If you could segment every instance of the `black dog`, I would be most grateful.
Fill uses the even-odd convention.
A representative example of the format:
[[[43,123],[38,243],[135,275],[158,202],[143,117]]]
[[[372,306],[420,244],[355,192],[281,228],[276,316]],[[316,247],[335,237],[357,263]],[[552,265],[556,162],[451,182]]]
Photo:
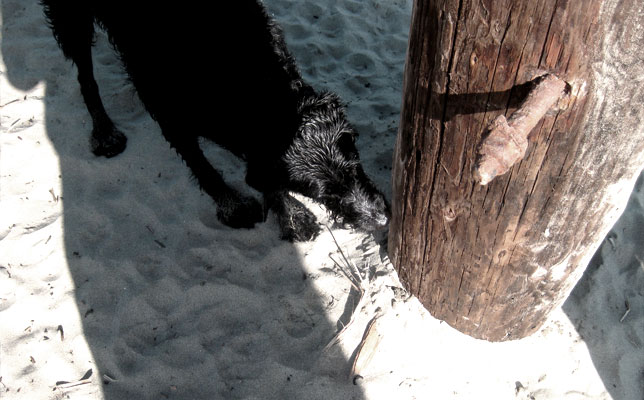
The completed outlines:
[[[290,240],[307,240],[316,236],[320,229],[312,213],[287,192],[298,192],[324,204],[337,220],[363,230],[383,228],[388,222],[389,208],[384,196],[374,186],[362,169],[354,142],[357,134],[346,120],[344,109],[335,94],[317,93],[303,81],[293,58],[287,50],[281,30],[267,14],[262,4],[255,0],[238,0],[212,3],[192,2],[188,4],[142,0],[42,0],[53,33],[65,56],[76,64],[82,94],[93,121],[91,147],[94,154],[109,157],[117,155],[125,149],[126,137],[116,128],[103,107],[94,77],[91,52],[95,22],[106,31],[146,109],[159,124],[164,136],[182,157],[204,191],[215,200],[219,220],[232,227],[251,227],[266,217],[266,211],[271,208],[277,214],[283,238]],[[243,196],[226,184],[221,176],[204,157],[198,142],[199,137],[209,138],[247,162],[246,182],[264,195],[264,208],[253,198]]]

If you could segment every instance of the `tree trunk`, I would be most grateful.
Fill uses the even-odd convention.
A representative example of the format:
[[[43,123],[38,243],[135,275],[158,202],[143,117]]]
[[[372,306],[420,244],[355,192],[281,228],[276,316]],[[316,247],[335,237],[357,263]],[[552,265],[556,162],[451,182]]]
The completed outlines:
[[[415,0],[405,74],[401,121],[394,156],[393,181],[393,212],[389,236],[389,255],[403,283],[435,317],[474,337],[496,341],[522,338],[534,332],[546,321],[548,314],[565,300],[606,234],[623,210],[634,183],[644,163],[644,85],[644,42],[642,6],[638,0],[573,1],[561,0]],[[489,125],[501,114],[510,118],[533,87],[533,80],[548,73],[566,82],[565,95],[555,100],[549,111],[530,132],[524,158],[483,186],[475,173]]]

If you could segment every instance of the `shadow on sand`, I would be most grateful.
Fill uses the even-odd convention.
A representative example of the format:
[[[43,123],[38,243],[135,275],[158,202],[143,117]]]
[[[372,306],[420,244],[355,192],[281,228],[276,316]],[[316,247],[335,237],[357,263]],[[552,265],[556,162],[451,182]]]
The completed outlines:
[[[644,268],[642,264],[644,257],[644,206],[642,194],[644,187],[644,173],[639,177],[627,206],[627,210],[617,222],[593,257],[582,277],[563,306],[564,311],[572,322],[588,347],[592,360],[606,388],[614,399],[639,400],[644,392],[644,371],[637,368],[643,364],[644,355],[641,334],[644,330],[644,317],[643,310],[629,306],[637,301],[639,305],[644,294]],[[640,350],[633,352],[619,349],[629,349],[634,347]],[[610,321],[610,325],[604,326],[599,321]],[[601,286],[594,283],[601,281]],[[586,316],[596,316],[590,319]]]
[[[61,162],[65,257],[75,284],[76,303],[83,323],[84,336],[90,346],[105,399],[252,399],[324,398],[363,399],[360,389],[344,379],[318,374],[314,363],[338,328],[325,317],[326,301],[312,288],[310,274],[297,247],[278,239],[277,225],[272,219],[252,230],[232,230],[218,223],[211,199],[201,193],[177,155],[163,139],[156,124],[145,113],[102,32],[98,35],[94,55],[96,75],[105,105],[117,126],[128,136],[128,149],[114,159],[96,158],[89,151],[90,121],[76,81],[76,69],[63,57],[45,23],[42,9],[36,0],[2,0],[2,51],[10,84],[26,92],[42,81],[46,85],[45,112],[47,133]],[[226,176],[244,166],[232,158],[217,163]],[[204,124],[212,123],[210,115],[184,116],[202,119]],[[336,366],[340,372],[350,364],[345,359]],[[210,148],[210,154],[228,156]]]

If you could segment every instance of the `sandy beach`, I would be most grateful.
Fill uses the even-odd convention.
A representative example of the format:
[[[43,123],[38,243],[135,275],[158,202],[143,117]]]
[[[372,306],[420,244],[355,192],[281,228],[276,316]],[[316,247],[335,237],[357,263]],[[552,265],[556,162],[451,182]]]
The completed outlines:
[[[0,398],[10,400],[57,399],[343,399],[644,400],[644,178],[640,177],[623,214],[598,251],[570,297],[537,334],[518,341],[491,343],[470,338],[429,315],[415,298],[404,291],[380,241],[369,235],[335,227],[320,204],[301,198],[327,227],[315,241],[295,244],[281,241],[274,216],[250,230],[234,230],[218,222],[212,200],[201,192],[185,167],[139,102],[103,32],[98,31],[94,50],[95,72],[107,111],[129,139],[126,151],[113,159],[97,158],[89,150],[90,119],[80,93],[75,70],[56,45],[37,0],[0,0]],[[316,89],[332,89],[347,103],[349,118],[360,134],[357,145],[366,172],[390,198],[391,159],[400,113],[402,79],[412,2],[408,0],[347,0],[311,1],[264,0],[267,7],[281,25],[304,76]],[[210,160],[238,190],[257,196],[244,184],[244,163],[209,142],[202,143]],[[369,329],[373,342],[358,353],[359,344]],[[342,271],[356,269],[361,279],[353,283]]]

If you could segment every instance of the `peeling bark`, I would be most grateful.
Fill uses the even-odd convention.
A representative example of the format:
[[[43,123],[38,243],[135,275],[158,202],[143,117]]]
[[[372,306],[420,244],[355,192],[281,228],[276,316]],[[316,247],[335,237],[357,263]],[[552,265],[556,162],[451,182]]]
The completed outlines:
[[[402,281],[434,316],[475,337],[496,341],[525,337],[539,328],[553,308],[558,307],[568,295],[597,247],[625,206],[627,195],[644,163],[644,84],[644,42],[642,5],[636,0],[595,0],[580,2],[560,0],[415,0],[405,74],[401,121],[394,156],[393,187],[393,213],[389,239],[389,255]],[[545,74],[555,74],[570,85],[564,105],[546,114],[529,133],[525,157],[485,186],[478,185],[474,174],[479,146],[487,128],[496,117],[512,115],[529,92],[531,80]]]

